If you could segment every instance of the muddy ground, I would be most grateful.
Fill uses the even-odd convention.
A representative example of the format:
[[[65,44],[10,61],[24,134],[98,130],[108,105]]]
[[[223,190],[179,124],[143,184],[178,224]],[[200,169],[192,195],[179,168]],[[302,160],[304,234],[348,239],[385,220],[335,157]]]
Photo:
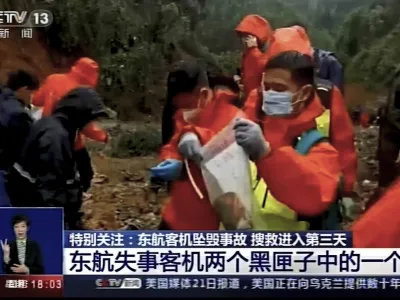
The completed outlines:
[[[138,228],[143,229],[156,229],[159,223],[162,206],[167,197],[166,193],[162,188],[156,197],[150,188],[148,182],[148,169],[157,163],[156,155],[145,157],[137,157],[126,159],[111,158],[104,154],[104,150],[92,149],[92,158],[96,173],[92,186],[84,203],[83,210],[85,214],[84,220],[87,228],[109,230]],[[378,171],[375,156],[378,133],[378,127],[374,126],[367,129],[356,128],[356,142],[359,155],[358,185],[357,192],[359,196],[355,198],[357,204],[350,208],[347,214],[351,216],[344,221],[344,226],[348,227],[362,213],[364,206],[376,187]],[[109,129],[113,126],[108,125]]]

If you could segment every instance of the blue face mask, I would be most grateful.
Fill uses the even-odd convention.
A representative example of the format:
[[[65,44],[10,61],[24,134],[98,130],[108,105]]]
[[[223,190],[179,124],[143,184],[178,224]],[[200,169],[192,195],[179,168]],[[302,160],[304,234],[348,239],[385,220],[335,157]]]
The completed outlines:
[[[293,113],[293,100],[294,94],[290,92],[278,92],[271,90],[263,91],[263,99],[262,110],[266,115],[275,116],[289,115]]]

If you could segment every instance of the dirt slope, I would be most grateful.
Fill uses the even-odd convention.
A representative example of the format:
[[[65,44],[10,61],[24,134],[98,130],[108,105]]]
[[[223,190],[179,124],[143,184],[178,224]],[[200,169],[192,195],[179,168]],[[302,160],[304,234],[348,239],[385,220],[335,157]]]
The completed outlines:
[[[0,39],[0,82],[4,83],[7,73],[10,71],[18,69],[24,69],[37,75],[41,81],[43,79],[49,74],[63,70],[60,66],[56,66],[55,61],[61,62],[62,57],[52,51],[51,53],[47,48],[44,41],[43,36],[40,31],[33,31],[33,39],[22,39],[20,36],[20,29],[16,28],[11,28],[10,30],[8,39]]]
[[[87,228],[96,229],[106,229],[110,230],[123,229],[128,229],[134,227],[142,229],[153,229],[158,226],[160,218],[162,204],[167,197],[165,193],[160,192],[156,198],[152,199],[150,193],[148,182],[148,169],[157,163],[157,157],[144,157],[129,159],[119,159],[107,157],[97,153],[93,153],[92,158],[97,174],[93,181],[92,187],[89,192],[89,199],[84,202],[83,210],[85,213],[84,222]]]

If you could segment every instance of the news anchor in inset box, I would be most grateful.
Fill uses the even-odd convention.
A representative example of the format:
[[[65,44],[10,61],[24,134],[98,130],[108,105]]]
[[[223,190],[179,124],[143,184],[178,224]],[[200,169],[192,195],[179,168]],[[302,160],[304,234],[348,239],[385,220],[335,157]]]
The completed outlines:
[[[1,245],[3,253],[3,269],[6,274],[44,274],[44,270],[41,251],[39,244],[36,241],[28,239],[27,234],[30,224],[28,217],[24,215],[15,215],[12,219],[12,224],[16,239],[9,244],[7,240],[1,241]]]

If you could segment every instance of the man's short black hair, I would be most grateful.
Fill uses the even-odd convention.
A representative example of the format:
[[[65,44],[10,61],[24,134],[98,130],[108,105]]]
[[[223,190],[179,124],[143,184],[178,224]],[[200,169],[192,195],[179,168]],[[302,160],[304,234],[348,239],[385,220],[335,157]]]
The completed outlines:
[[[314,85],[314,65],[312,57],[295,51],[288,51],[280,54],[270,60],[266,66],[266,70],[279,68],[280,69],[285,69],[291,72],[292,79],[300,86],[303,86],[309,84]]]
[[[12,223],[11,221],[13,227],[17,224],[23,222],[25,222],[27,226],[30,226],[30,221],[28,217],[26,215],[18,214],[19,215],[14,215],[12,219]]]
[[[18,71],[10,72],[8,73],[7,86],[10,90],[16,91],[22,87],[26,87],[30,90],[34,90],[38,89],[39,85],[39,82],[37,77],[25,71],[21,70],[16,70]]]

